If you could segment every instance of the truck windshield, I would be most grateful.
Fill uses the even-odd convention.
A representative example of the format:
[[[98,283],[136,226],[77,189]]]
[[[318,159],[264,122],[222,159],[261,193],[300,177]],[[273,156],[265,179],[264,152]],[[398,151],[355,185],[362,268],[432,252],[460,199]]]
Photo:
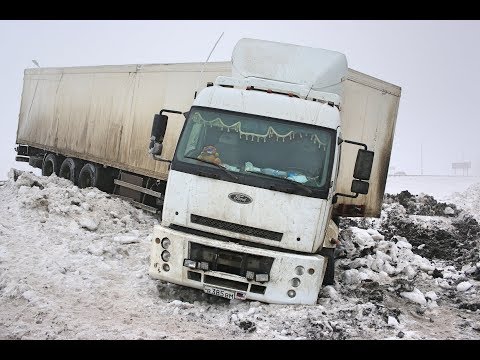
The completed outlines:
[[[335,130],[277,119],[215,109],[195,107],[191,110],[184,129],[180,138],[174,161],[208,167],[208,162],[221,166],[230,172],[248,178],[254,177],[266,181],[273,177],[284,178],[304,185],[312,189],[328,189],[335,142]],[[204,160],[201,162],[195,161],[195,159]],[[270,175],[268,178],[261,175]]]

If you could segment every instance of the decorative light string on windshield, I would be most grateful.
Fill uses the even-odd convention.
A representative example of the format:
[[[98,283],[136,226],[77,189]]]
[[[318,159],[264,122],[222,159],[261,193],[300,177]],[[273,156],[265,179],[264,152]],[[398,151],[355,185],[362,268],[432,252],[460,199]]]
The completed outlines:
[[[276,135],[276,142],[280,139],[284,142],[286,137],[290,140],[294,139],[297,134],[300,138],[304,138],[303,137],[301,132],[296,132],[292,130],[283,135],[278,133],[272,126],[269,126],[265,134],[259,134],[241,131],[241,122],[239,121],[231,125],[227,125],[219,118],[214,119],[209,121],[203,119],[200,113],[196,112],[193,115],[193,122],[201,124],[204,126],[217,127],[221,130],[227,129],[229,133],[231,129],[239,134],[241,140],[243,135],[247,141],[250,137],[251,142],[256,138],[258,143],[262,138],[265,143],[267,138],[271,138]],[[318,149],[322,146],[325,148],[327,144],[321,141],[316,134],[312,134],[304,133],[303,136],[310,136],[310,140],[315,144],[318,144]]]

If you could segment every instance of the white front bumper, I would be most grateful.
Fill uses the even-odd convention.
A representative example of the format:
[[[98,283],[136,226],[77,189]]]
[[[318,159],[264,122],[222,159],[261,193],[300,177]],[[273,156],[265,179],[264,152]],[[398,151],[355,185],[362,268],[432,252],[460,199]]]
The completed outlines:
[[[325,274],[326,260],[323,256],[315,254],[304,255],[264,249],[241,245],[230,242],[216,240],[190,234],[157,225],[154,227],[150,260],[149,275],[154,278],[185,286],[201,289],[206,285],[241,293],[247,299],[270,303],[287,304],[315,304]],[[269,281],[261,283],[246,279],[246,277],[219,271],[192,269],[183,266],[183,260],[189,258],[189,246],[190,242],[234,252],[270,257],[274,259],[269,275]],[[161,255],[164,249],[161,244],[161,240],[166,237],[171,240],[171,244],[168,248],[170,255],[168,262],[163,261]],[[301,281],[299,286],[295,287],[291,285],[293,278],[297,278]],[[300,266],[304,269],[303,274],[298,274],[295,269]],[[295,290],[295,296],[291,297],[287,294],[291,290]],[[165,271],[165,264],[168,264],[169,270]],[[192,272],[198,275],[192,276]]]

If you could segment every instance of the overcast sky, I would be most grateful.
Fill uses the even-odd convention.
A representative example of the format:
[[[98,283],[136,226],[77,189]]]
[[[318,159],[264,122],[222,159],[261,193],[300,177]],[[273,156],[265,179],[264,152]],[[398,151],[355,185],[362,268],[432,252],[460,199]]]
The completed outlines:
[[[480,125],[478,88],[480,83],[480,21],[459,21],[431,20],[427,21],[307,20],[266,21],[260,20],[201,20],[75,21],[16,21],[2,20],[0,25],[0,109],[2,130],[0,134],[0,179],[4,179],[9,169],[23,165],[15,161],[15,143],[24,69],[34,67],[31,59],[36,59],[42,67],[185,62],[204,62],[222,32],[223,36],[211,56],[210,61],[230,60],[232,50],[238,40],[245,37],[284,42],[339,51],[346,55],[349,67],[400,86],[402,91],[392,154],[390,165],[409,174],[421,174],[421,154],[423,154],[423,174],[452,175],[451,162],[470,160],[473,165],[468,175],[480,175]]]

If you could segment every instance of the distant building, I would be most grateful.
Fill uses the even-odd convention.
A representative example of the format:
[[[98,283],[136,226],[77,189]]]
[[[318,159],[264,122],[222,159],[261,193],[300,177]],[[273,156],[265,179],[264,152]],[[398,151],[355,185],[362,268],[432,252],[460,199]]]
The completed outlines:
[[[452,168],[454,171],[454,175],[457,175],[457,170],[460,171],[461,169],[463,177],[464,176],[468,176],[468,169],[472,168],[471,167],[471,162],[469,161],[463,161],[461,162],[453,162],[452,164]]]

